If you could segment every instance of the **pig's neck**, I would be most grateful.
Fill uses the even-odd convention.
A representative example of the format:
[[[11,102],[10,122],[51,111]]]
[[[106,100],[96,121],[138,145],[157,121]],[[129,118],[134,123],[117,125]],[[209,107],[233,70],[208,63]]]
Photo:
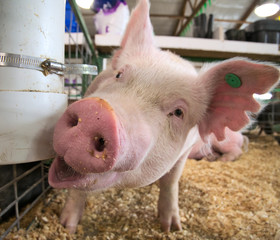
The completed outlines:
[[[154,158],[154,160],[147,165],[145,163],[140,167],[134,170],[122,173],[118,173],[117,181],[116,186],[123,188],[124,187],[138,187],[145,186],[152,183],[156,181],[165,174],[170,171],[177,161],[183,157],[187,158],[193,146],[199,138],[199,132],[196,124],[189,132],[182,148],[179,155],[175,158],[168,161],[163,161],[157,163],[158,158]],[[161,164],[164,163],[164,165]]]
[[[181,156],[185,155],[186,157],[187,158],[190,153],[193,146],[198,140],[200,137],[197,124],[192,128],[191,128],[188,134],[186,139],[179,156],[181,157]]]

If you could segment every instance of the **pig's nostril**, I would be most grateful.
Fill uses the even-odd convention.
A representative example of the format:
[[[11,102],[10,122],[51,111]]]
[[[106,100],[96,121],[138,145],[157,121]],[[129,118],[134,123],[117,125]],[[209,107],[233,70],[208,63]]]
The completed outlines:
[[[70,120],[69,118],[69,126],[72,127],[77,126],[80,121],[80,117],[79,119],[78,116],[72,116]]]
[[[100,152],[102,152],[105,148],[105,141],[103,137],[95,137],[95,149]]]

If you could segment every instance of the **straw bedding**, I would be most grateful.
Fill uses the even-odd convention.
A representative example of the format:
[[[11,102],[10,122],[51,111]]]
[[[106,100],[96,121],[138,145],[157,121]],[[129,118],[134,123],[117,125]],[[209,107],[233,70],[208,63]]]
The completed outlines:
[[[272,137],[266,136],[251,136],[248,153],[244,153],[240,159],[234,162],[213,162],[188,160],[180,181],[180,192],[179,199],[180,213],[183,230],[175,232],[165,233],[161,232],[157,217],[158,183],[146,187],[137,189],[111,189],[102,193],[90,195],[85,211],[76,233],[71,235],[59,224],[59,216],[65,201],[66,190],[51,190],[44,202],[39,203],[23,220],[20,231],[16,229],[8,235],[6,239],[35,239],[39,240],[62,239],[84,239],[88,240],[99,239],[205,239],[267,239],[280,240],[280,147]],[[0,227],[0,232],[5,228],[5,224]]]

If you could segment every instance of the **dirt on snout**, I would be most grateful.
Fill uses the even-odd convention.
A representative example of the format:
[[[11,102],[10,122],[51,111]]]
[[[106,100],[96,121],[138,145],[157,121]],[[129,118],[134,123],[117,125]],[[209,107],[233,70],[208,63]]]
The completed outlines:
[[[247,239],[280,240],[280,147],[273,137],[265,136],[250,136],[249,150],[238,160],[234,162],[215,162],[188,160],[180,181],[180,189],[179,202],[181,219],[183,230],[178,232],[162,233],[157,216],[157,205],[159,190],[157,183],[138,189],[111,189],[103,193],[93,194],[89,197],[85,212],[79,225],[76,234],[69,234],[59,223],[59,216],[66,199],[66,190],[52,190],[48,195],[45,203],[41,202],[24,219],[20,230],[15,229],[5,239],[35,239],[39,240],[82,239],[88,240],[101,239],[191,239]],[[0,233],[5,229],[5,224],[0,225]]]

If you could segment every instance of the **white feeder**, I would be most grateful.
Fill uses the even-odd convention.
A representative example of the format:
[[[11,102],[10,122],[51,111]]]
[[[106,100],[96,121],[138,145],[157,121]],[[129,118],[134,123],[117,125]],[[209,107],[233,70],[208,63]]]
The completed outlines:
[[[2,66],[0,69],[0,164],[10,164],[36,161],[51,158],[54,156],[52,145],[52,137],[54,125],[65,109],[67,105],[67,95],[63,93],[64,87],[64,82],[63,77],[56,74],[50,74],[46,76],[38,70],[14,67]],[[65,13],[65,0],[47,0],[43,1],[33,0],[0,0],[0,53],[6,53],[22,55],[44,59],[51,59],[64,64],[64,35]]]

